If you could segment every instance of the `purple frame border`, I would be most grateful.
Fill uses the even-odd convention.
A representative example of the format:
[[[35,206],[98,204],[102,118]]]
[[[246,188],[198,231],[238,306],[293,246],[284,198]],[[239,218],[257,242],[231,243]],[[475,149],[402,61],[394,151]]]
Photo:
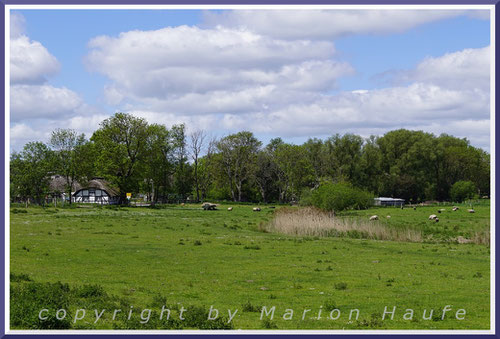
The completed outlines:
[[[0,0],[0,19],[4,19],[6,5],[29,5],[33,4],[52,5],[111,5],[115,4],[158,5],[162,4],[167,5],[183,4],[198,5],[222,5],[227,4],[256,5],[289,5],[298,4],[319,5],[323,4],[340,5],[390,5],[394,4],[405,5],[495,5],[495,17],[500,19],[500,0],[376,0],[315,0],[311,1],[303,0],[273,0],[269,1],[261,0],[151,0],[142,1],[138,0],[78,0],[74,1],[68,0]],[[0,338],[13,337],[21,339],[36,336],[51,338],[53,334],[27,335],[5,335],[5,312],[5,271],[5,253],[3,245],[0,254],[0,267],[1,271],[0,290]],[[90,336],[94,338],[103,338],[113,336],[125,336],[129,338],[139,338],[151,335],[149,334],[109,334],[70,335],[66,334],[56,335],[60,338],[86,338]],[[5,120],[3,117],[0,121],[0,132],[3,136],[0,143],[0,175],[5,179],[5,138],[4,134],[5,128]],[[0,67],[0,78],[5,80],[5,23],[0,26],[0,39],[1,51],[0,60],[2,67]],[[4,222],[0,235],[0,244],[5,244],[5,195],[0,194],[0,216]],[[411,338],[423,338],[427,336],[438,337],[450,337],[467,338],[476,335],[455,335],[451,334],[443,335],[438,334],[426,335],[412,335]],[[269,337],[277,335],[284,336],[302,336],[302,334],[296,334],[292,335],[279,333],[273,334],[242,334],[248,338]],[[181,337],[193,338],[203,336],[215,336],[211,334],[195,334],[179,335],[156,334],[163,337]],[[385,335],[387,334],[364,334],[358,335],[341,334],[332,336],[338,336],[348,338],[359,338]],[[4,94],[0,96],[0,103],[5,116],[5,81],[1,81],[0,87]],[[495,68],[495,96],[500,90],[497,84],[500,77],[500,67]],[[405,338],[407,334],[390,334],[391,338]],[[0,180],[0,192],[5,192],[5,180]],[[496,309],[495,327],[499,322],[500,318],[499,309]],[[226,338],[237,338],[238,334],[220,334]],[[500,25],[496,24],[495,29],[495,36],[500,36]],[[492,338],[500,338],[500,333],[481,336]],[[500,263],[495,259],[495,268],[496,272],[500,271]],[[499,44],[495,44],[495,60],[499,52]],[[500,238],[500,232],[497,232],[495,240],[498,245]],[[500,122],[497,118],[494,127],[497,132]],[[495,140],[495,148],[498,149],[500,137]],[[307,336],[323,336],[326,334],[307,334]],[[495,184],[495,191],[499,193],[499,186]],[[498,106],[495,106],[495,117],[497,117]],[[496,294],[495,303],[500,299]],[[499,207],[497,202],[494,207]],[[499,164],[495,160],[495,165]],[[496,255],[496,259],[500,256]]]

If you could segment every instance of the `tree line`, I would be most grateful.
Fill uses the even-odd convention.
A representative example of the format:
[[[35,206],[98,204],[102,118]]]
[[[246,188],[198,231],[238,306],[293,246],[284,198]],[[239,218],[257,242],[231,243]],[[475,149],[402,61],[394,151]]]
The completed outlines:
[[[490,155],[483,150],[470,145],[469,141],[444,134],[437,136],[430,133],[400,129],[388,132],[384,136],[364,138],[355,134],[333,135],[326,139],[311,138],[301,145],[284,142],[281,138],[275,138],[265,145],[250,132],[244,131],[218,138],[211,138],[204,130],[187,134],[185,124],[175,125],[170,128],[160,124],[150,124],[145,119],[122,113],[117,113],[104,121],[89,139],[71,129],[56,129],[48,142],[29,142],[18,152],[12,152],[10,159],[10,179],[11,199],[41,203],[50,192],[49,183],[51,175],[58,174],[66,178],[66,191],[70,193],[75,181],[83,184],[95,177],[103,177],[120,192],[120,201],[125,202],[127,192],[144,194],[153,203],[184,200],[198,201],[209,200],[223,200],[261,202],[286,202],[297,201],[324,183],[345,183],[380,196],[403,198],[409,202],[418,202],[428,200],[450,200],[451,188],[457,181],[470,181],[480,195],[490,195]]]

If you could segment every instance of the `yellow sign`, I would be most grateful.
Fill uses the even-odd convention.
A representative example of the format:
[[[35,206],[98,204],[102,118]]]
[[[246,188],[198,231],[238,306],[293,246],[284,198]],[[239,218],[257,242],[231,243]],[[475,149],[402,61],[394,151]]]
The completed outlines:
[[[130,200],[132,194],[130,193],[126,193],[127,200],[128,198]]]

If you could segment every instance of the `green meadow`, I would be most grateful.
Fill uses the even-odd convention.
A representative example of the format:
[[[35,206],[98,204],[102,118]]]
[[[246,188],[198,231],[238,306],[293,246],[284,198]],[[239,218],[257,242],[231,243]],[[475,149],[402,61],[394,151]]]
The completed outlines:
[[[220,205],[216,211],[203,211],[199,205],[169,206],[163,208],[115,207],[29,208],[11,207],[10,220],[11,324],[12,329],[54,328],[91,329],[368,329],[490,329],[490,247],[484,243],[459,243],[458,238],[471,239],[479,234],[484,238],[490,225],[490,202],[474,205],[475,213],[468,213],[466,204],[454,213],[449,206],[433,206],[401,209],[389,207],[347,212],[337,217],[367,220],[373,215],[379,215],[378,223],[395,228],[410,228],[422,231],[425,240],[418,242],[383,241],[354,236],[320,237],[284,235],[268,231],[266,226],[278,209],[263,205],[260,212],[251,211],[255,205]],[[67,309],[67,316],[61,320],[54,317],[59,308]],[[86,315],[80,320],[74,321],[78,309],[86,309]],[[170,311],[169,319],[159,319],[162,308]],[[382,319],[385,306],[390,312],[396,307],[393,318],[388,314]],[[438,214],[439,222],[428,220],[429,214]],[[105,310],[97,322],[94,309]],[[214,322],[206,318],[215,314],[216,308],[220,315]],[[47,320],[38,320],[38,314],[43,308]],[[152,309],[148,322],[144,322],[146,314],[141,311]],[[451,310],[442,315],[443,308],[448,305]],[[114,309],[121,310],[113,320]],[[185,320],[179,320],[183,309]]]

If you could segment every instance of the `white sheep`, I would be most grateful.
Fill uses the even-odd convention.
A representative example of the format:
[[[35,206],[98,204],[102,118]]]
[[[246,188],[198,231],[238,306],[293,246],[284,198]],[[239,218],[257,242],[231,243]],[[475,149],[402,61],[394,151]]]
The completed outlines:
[[[451,209],[454,211],[460,210],[459,209],[459,207],[456,207],[456,206]]]
[[[475,213],[475,210],[473,209],[468,209],[468,212],[471,213]]]
[[[392,217],[389,215],[388,214],[386,218],[389,219]]]
[[[437,215],[433,214],[429,216],[429,220],[435,220],[437,217]]]
[[[262,210],[258,207],[254,207],[253,210],[255,212],[261,211]]]
[[[233,207],[227,207],[229,208],[226,210],[231,211],[233,210]]]
[[[378,220],[378,216],[376,215],[374,215],[369,218],[370,221],[377,220]]]

